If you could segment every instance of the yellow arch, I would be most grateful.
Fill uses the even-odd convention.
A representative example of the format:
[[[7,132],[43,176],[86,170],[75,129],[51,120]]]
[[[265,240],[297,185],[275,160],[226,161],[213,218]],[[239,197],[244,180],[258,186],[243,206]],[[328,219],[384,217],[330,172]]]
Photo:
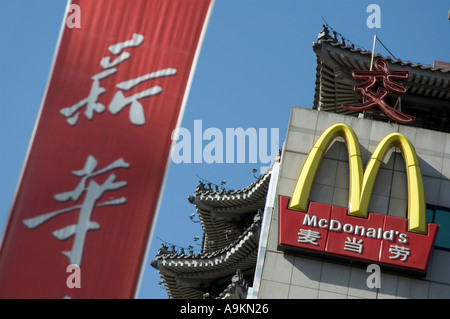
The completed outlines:
[[[363,217],[367,217],[370,199],[377,174],[383,158],[392,147],[398,147],[402,153],[406,168],[408,191],[408,209],[409,231],[426,234],[427,230],[426,217],[426,208],[422,175],[417,156],[413,146],[405,135],[398,133],[390,134],[380,141],[372,155],[363,174],[361,155],[358,139],[352,128],[345,123],[337,123],[325,130],[316,142],[309,154],[300,173],[288,209],[307,211],[308,199],[316,173],[325,152],[333,140],[339,136],[344,138],[347,147],[349,160],[349,198],[348,207],[349,215]]]

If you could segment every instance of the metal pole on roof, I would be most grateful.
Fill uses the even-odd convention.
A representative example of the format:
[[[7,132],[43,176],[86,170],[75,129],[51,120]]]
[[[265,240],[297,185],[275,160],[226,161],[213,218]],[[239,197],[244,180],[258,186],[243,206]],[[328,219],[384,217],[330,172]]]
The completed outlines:
[[[373,45],[371,59],[370,67],[370,71],[372,71],[373,66],[373,62],[375,47],[376,39],[377,37],[375,33],[373,41]]]
[[[373,67],[373,62],[375,47],[376,40],[377,38],[375,33],[374,37],[372,50],[371,59],[370,67],[370,71],[372,71]],[[362,118],[365,118],[366,112],[364,109],[362,113]],[[362,101],[363,99],[363,103],[365,102],[365,98],[363,96]]]

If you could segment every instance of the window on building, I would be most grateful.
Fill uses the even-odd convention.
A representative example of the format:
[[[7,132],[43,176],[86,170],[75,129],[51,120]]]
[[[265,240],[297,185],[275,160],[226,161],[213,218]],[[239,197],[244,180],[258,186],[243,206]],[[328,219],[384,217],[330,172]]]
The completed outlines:
[[[439,208],[427,208],[427,222],[434,223],[440,225],[437,235],[435,243],[435,247],[450,250],[450,210]]]

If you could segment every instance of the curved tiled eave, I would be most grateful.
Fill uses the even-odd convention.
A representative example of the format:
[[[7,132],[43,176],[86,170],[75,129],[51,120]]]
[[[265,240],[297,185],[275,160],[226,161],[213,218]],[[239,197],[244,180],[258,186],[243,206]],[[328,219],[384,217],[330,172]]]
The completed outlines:
[[[226,208],[238,207],[242,205],[247,205],[253,201],[257,201],[267,193],[268,185],[270,178],[270,171],[269,171],[247,187],[242,189],[230,191],[221,190],[221,191],[198,187],[194,194],[189,199],[190,202],[197,205],[201,208],[211,210],[211,209]]]
[[[230,277],[235,274],[238,269],[243,270],[249,269],[253,271],[256,261],[261,220],[257,217],[253,224],[232,244],[222,249],[212,252],[193,255],[160,252],[152,263],[150,264],[159,271],[170,298],[202,298],[203,294],[211,288],[211,284],[219,278],[229,281]]]
[[[183,272],[181,273],[190,272],[207,271],[213,269],[220,265],[221,267],[229,265],[245,259],[253,250],[257,248],[259,239],[259,233],[261,221],[259,214],[258,214],[251,226],[234,242],[223,248],[212,252],[203,252],[199,254],[184,254],[171,253],[164,251],[160,251],[156,257],[155,263],[153,266],[158,269],[167,269],[176,272]]]
[[[331,38],[325,38],[323,37],[318,39],[318,42],[312,44],[314,45],[319,44],[326,45],[331,47],[336,48],[345,55],[347,52],[355,56],[360,56],[371,57],[372,53],[371,51],[363,50],[359,48],[355,49],[353,45],[346,45],[341,41]],[[422,70],[429,71],[435,73],[450,74],[450,70],[439,67],[434,67],[431,65],[425,65],[421,63],[414,63],[410,61],[406,61],[399,59],[395,59],[389,56],[383,58],[388,61],[391,65],[395,65],[403,67],[410,67],[412,70],[415,69],[415,71]],[[369,58],[369,62],[365,61],[361,61],[368,67],[368,63],[371,63]],[[381,54],[377,53],[374,58],[382,57]],[[348,59],[343,63],[349,63]]]
[[[193,196],[189,196],[189,201],[196,206],[198,217],[204,233],[202,251],[214,251],[225,247],[238,238],[251,223],[254,215],[260,210],[264,208],[269,183],[271,174],[270,170],[249,186],[240,190],[232,191],[215,191],[207,190],[198,187]]]

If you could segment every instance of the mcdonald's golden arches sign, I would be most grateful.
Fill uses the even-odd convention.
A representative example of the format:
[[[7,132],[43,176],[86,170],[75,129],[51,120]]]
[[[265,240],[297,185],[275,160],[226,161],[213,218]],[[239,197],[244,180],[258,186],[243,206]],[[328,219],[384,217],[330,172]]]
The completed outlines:
[[[426,207],[422,174],[415,150],[408,138],[401,133],[391,133],[381,140],[369,160],[364,173],[358,140],[352,128],[345,123],[337,123],[325,130],[314,145],[303,166],[291,198],[280,196],[279,201],[280,218],[279,227],[279,245],[282,250],[292,249],[379,264],[421,273],[426,271],[427,262],[438,230],[438,225],[426,222]],[[374,183],[383,158],[392,147],[399,147],[405,162],[408,191],[407,219],[367,212]],[[349,174],[349,193],[348,208],[340,207],[314,202],[307,203],[314,179],[323,155],[333,140],[339,136],[344,139],[348,150]]]

